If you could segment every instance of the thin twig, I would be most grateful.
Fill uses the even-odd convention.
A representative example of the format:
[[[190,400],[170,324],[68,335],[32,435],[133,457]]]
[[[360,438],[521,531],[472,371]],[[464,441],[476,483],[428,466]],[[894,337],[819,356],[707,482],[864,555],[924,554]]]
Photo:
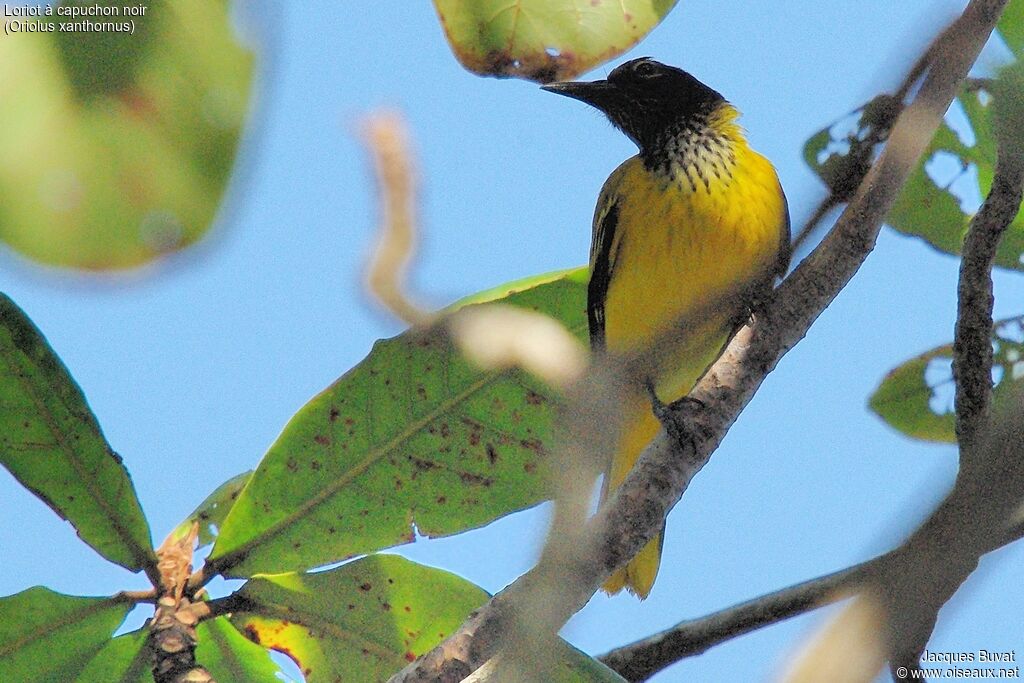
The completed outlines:
[[[587,525],[583,539],[573,550],[552,612],[559,615],[555,629],[588,601],[606,577],[641,549],[659,530],[664,519],[778,360],[804,336],[812,323],[851,279],[874,246],[882,220],[937,129],[958,88],[992,30],[1007,0],[973,0],[953,27],[943,36],[942,57],[930,70],[912,104],[898,117],[888,144],[831,232],[779,289],[774,300],[751,326],[738,333],[721,359],[709,371],[692,394],[705,408],[681,419],[678,432],[691,436],[683,443],[669,438],[664,429],[644,452],[624,483]],[[517,622],[517,600],[535,590],[541,576],[536,569],[521,577],[479,610],[445,642],[391,678],[395,682],[461,680],[496,653],[509,625]]]
[[[230,614],[255,611],[254,603],[247,597],[236,592],[229,595],[208,600],[202,603],[206,607],[206,611],[200,620],[212,619]]]
[[[139,603],[155,603],[157,599],[157,593],[155,589],[148,589],[144,590],[123,590],[114,595],[113,599],[118,602]]]
[[[908,95],[934,61],[952,25],[945,28],[933,39],[911,67],[892,96],[881,95],[871,102],[877,102],[884,97],[887,107],[875,107],[877,119],[871,121],[869,131],[864,139],[852,139],[846,162],[843,166],[844,172],[843,177],[835,179],[830,183],[829,194],[817,206],[811,217],[794,237],[791,245],[795,255],[809,241],[829,211],[849,199],[848,194],[858,187],[870,167],[871,158],[877,146],[885,142],[893,124],[903,108]]]
[[[925,50],[919,57],[909,71],[894,94],[895,98],[901,102],[905,100],[912,88],[932,65],[934,61],[942,55],[943,46],[948,40],[947,34],[955,27],[956,21],[947,26],[933,39]]]
[[[809,219],[793,238],[792,245],[793,254],[797,254],[819,226],[828,213],[842,202],[835,195],[830,193],[819,203]]]

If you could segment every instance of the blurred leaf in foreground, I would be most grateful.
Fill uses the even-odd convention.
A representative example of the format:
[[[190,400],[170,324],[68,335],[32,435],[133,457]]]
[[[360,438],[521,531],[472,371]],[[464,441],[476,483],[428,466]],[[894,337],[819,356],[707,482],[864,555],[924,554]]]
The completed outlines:
[[[220,205],[232,167],[249,98],[254,59],[233,38],[226,0],[187,0],[147,3],[108,1],[96,3],[114,14],[103,17],[20,17],[12,20],[24,25],[50,25],[53,32],[22,32],[0,40],[0,61],[5,67],[0,84],[0,218],[0,239],[27,257],[49,264],[82,269],[113,269],[137,266],[193,243],[207,232]],[[109,30],[60,30],[61,24],[87,21],[109,23]],[[143,14],[129,16],[129,7],[146,9]]]

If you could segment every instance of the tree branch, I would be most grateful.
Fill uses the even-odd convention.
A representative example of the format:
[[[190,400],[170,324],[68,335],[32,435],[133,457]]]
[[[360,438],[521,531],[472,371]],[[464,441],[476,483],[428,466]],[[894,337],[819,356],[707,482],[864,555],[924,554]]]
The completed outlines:
[[[194,596],[187,594],[187,584],[192,568],[192,560],[199,529],[198,522],[194,522],[186,535],[172,532],[156,551],[160,580],[157,592],[156,607],[153,619],[149,623],[148,644],[152,650],[154,663],[152,671],[154,683],[215,683],[211,674],[196,661],[197,645],[196,626],[202,615],[208,611],[202,602],[193,602]]]
[[[1000,144],[998,148],[998,155],[993,183],[988,196],[970,224],[962,250],[958,289],[958,311],[953,349],[953,374],[956,384],[956,431],[960,445],[961,463],[966,467],[970,465],[977,441],[988,425],[992,394],[992,376],[993,288],[991,273],[999,241],[1019,211],[1024,189],[1024,165],[1015,145]]]
[[[877,569],[887,556],[883,555],[863,563],[755,598],[703,617],[682,622],[666,630],[630,644],[615,649],[597,658],[629,681],[634,682],[644,681],[663,669],[687,657],[698,655],[727,640],[837,601],[862,582],[866,575]]]
[[[1008,0],[973,0],[941,41],[942,59],[936,59],[913,103],[902,112],[893,129],[888,144],[829,235],[780,287],[774,301],[751,325],[740,332],[692,394],[705,408],[686,415],[672,413],[678,420],[672,431],[689,437],[682,441],[671,439],[664,429],[645,451],[624,483],[585,527],[557,573],[557,604],[548,604],[548,618],[555,631],[590,599],[607,576],[631,557],[659,530],[665,517],[779,359],[806,334],[807,329],[849,281],[873,247],[882,221],[927,145]],[[516,603],[546,592],[543,584],[553,572],[543,561],[479,609],[447,640],[390,679],[395,682],[462,680],[497,652],[509,627],[520,621]]]
[[[906,544],[907,555],[893,565],[886,580],[879,583],[889,602],[890,620],[889,635],[893,666],[914,669],[932,633],[940,610],[975,570],[981,555],[989,550],[985,543],[1006,524],[1013,509],[1020,501],[1021,475],[1012,460],[1019,460],[1019,452],[1002,452],[991,421],[992,381],[993,284],[991,274],[999,241],[1019,211],[1024,190],[1024,160],[1017,145],[1000,143],[992,188],[978,213],[972,219],[964,242],[958,285],[958,311],[953,349],[953,374],[956,385],[956,430],[960,447],[961,467],[954,490],[923,527]],[[1019,437],[1019,432],[1009,429],[1009,433]],[[1007,421],[1019,418],[1012,414]]]
[[[632,683],[646,680],[665,668],[685,658],[698,655],[717,645],[760,628],[778,623],[843,599],[877,577],[886,565],[896,560],[897,549],[865,562],[761,596],[699,618],[684,621],[656,634],[612,650],[597,658]],[[1024,537],[1024,524],[1014,524],[1002,536],[985,548],[984,552],[996,550]]]
[[[1019,535],[1020,527],[1010,525],[1024,495],[1024,461],[1023,396],[1018,395],[1012,405],[977,439],[972,467],[962,471],[950,493],[928,519],[886,562],[873,581],[875,589],[883,596],[888,615],[887,641],[893,664],[914,668],[931,635],[939,612],[976,568],[981,556],[1005,544]]]

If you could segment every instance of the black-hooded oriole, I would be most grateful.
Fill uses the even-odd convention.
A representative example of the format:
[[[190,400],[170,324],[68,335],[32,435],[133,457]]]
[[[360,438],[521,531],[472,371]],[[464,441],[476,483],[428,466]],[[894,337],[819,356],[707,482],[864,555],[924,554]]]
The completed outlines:
[[[736,120],[740,113],[717,92],[684,71],[645,57],[621,64],[603,81],[550,83],[545,89],[586,102],[601,111],[638,146],[640,152],[620,165],[603,184],[593,221],[588,302],[591,344],[594,351],[637,352],[666,337],[673,325],[685,324],[676,341],[652,363],[645,382],[638,382],[623,406],[624,427],[616,453],[606,473],[603,496],[622,483],[640,453],[658,431],[659,423],[652,411],[648,391],[653,388],[659,400],[668,404],[686,395],[716,359],[739,326],[747,319],[754,301],[762,297],[789,265],[789,209],[775,170],[767,159],[750,148]],[[610,578],[603,588],[612,595],[624,587],[643,599],[650,593],[660,564],[662,534]]]

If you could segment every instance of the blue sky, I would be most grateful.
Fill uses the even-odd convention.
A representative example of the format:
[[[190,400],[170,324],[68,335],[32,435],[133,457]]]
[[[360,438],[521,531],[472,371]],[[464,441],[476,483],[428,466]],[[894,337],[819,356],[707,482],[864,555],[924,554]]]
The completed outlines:
[[[89,278],[43,271],[7,254],[0,255],[0,286],[33,318],[80,383],[110,442],[124,456],[158,543],[215,485],[255,464],[296,409],[365,355],[374,340],[401,329],[367,302],[358,280],[377,214],[365,156],[354,134],[359,116],[377,107],[397,108],[409,118],[422,172],[423,250],[412,279],[423,296],[437,305],[511,279],[585,262],[593,207],[603,178],[635,149],[596,112],[525,82],[475,78],[454,61],[429,3],[266,2],[257,16],[264,45],[250,129],[216,233],[198,247],[154,268],[118,278]],[[861,272],[772,375],[670,517],[661,574],[649,601],[596,596],[563,633],[586,652],[599,653],[678,622],[865,559],[897,542],[940,498],[955,476],[955,449],[905,440],[867,411],[866,400],[888,368],[952,338],[958,261],[887,230]],[[798,227],[823,193],[801,156],[804,139],[900,78],[909,60],[964,3],[941,0],[749,3],[738,0],[685,0],[647,39],[623,58],[645,55],[685,67],[737,104],[753,145],[776,163]],[[5,548],[0,596],[39,584],[72,594],[103,594],[144,585],[144,579],[108,564],[75,538],[74,531],[0,469],[0,548]],[[1019,618],[1024,599],[1018,570],[1024,554],[1019,546],[994,553],[944,612],[931,649],[938,651],[1007,650],[1020,647]],[[453,571],[494,592],[530,567],[545,529],[544,509],[514,515],[474,532],[399,549],[410,558]],[[767,679],[824,617],[820,612],[730,642],[662,673],[657,682]],[[996,275],[996,316],[1019,314],[1024,292],[1021,275]]]

